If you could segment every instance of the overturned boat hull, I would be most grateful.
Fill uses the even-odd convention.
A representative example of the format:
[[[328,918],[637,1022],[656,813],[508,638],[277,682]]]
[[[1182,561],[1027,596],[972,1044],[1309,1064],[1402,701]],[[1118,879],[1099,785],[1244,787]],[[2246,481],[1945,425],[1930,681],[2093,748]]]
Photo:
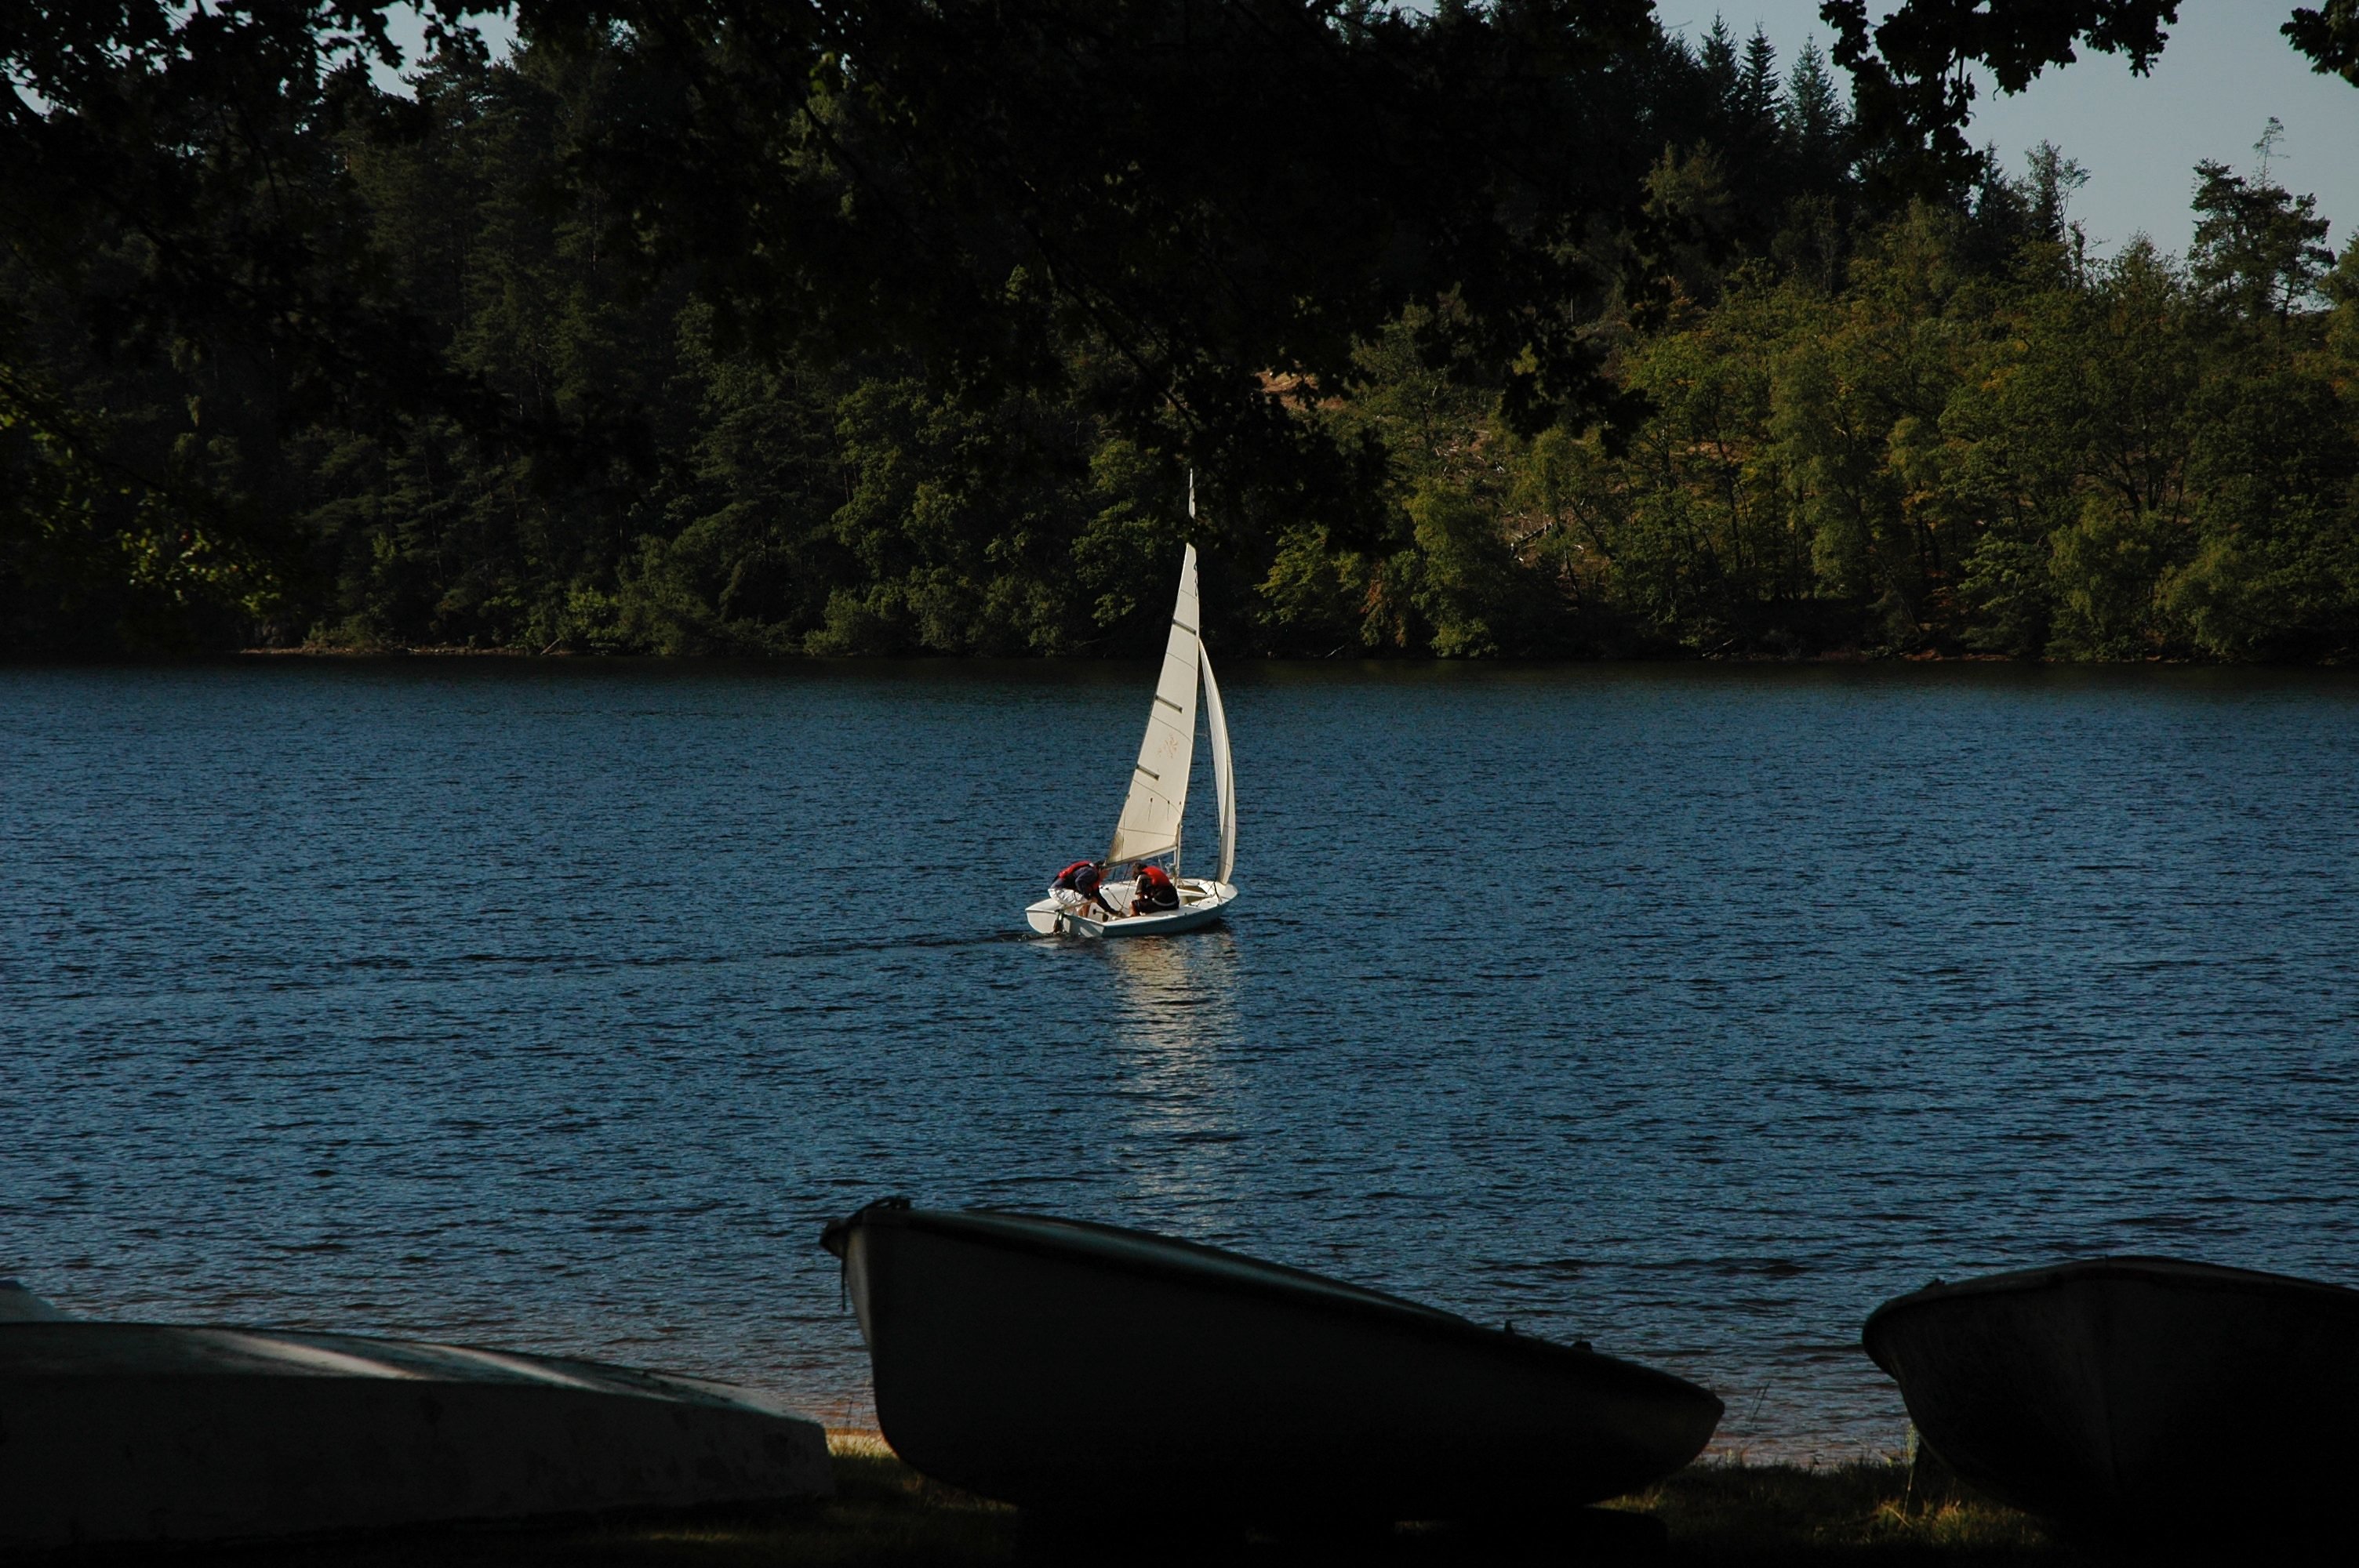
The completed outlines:
[[[586,1362],[343,1335],[72,1321],[0,1321],[0,1546],[226,1539],[813,1497],[831,1490],[824,1430],[752,1390]]]
[[[1898,1383],[1923,1443],[1969,1483],[2002,1500],[2086,1535],[2137,1539],[2217,1529],[2244,1533],[2308,1527],[2307,1509],[2341,1509],[2342,1489],[2359,1463],[2351,1411],[2359,1400],[2359,1292],[2304,1280],[2167,1259],[2121,1257],[1940,1284],[1884,1303],[1865,1324],[1865,1349]]]
[[[1709,1391],[1652,1368],[1479,1325],[1452,1314],[1226,1252],[1119,1228],[1025,1216],[872,1206],[830,1228],[872,1357],[879,1424],[898,1454],[929,1476],[1025,1508],[1080,1513],[1182,1512],[1193,1519],[1403,1520],[1560,1509],[1626,1494],[1683,1466],[1705,1446],[1723,1408]]]

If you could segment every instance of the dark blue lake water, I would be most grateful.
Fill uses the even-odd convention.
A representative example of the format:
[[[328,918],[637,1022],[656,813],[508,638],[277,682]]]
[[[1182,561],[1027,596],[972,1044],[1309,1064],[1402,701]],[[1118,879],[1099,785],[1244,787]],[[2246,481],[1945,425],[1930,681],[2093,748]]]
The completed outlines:
[[[1056,866],[1104,844],[1145,719],[1147,669],[985,665],[723,667],[475,660],[0,673],[0,1270],[91,1315],[346,1328],[590,1354],[784,1389],[838,1422],[867,1420],[864,1359],[818,1229],[874,1195],[1034,1208],[1179,1232],[1667,1366],[1723,1393],[1723,1449],[1833,1458],[1900,1444],[1901,1401],[1855,1346],[1869,1309],[1930,1279],[2102,1251],[2166,1252],[2359,1282],[2359,680],[2330,675],[1940,667],[1236,668],[1222,672],[1239,758],[1242,900],[1226,929],[1146,944],[1032,938],[1019,914]]]

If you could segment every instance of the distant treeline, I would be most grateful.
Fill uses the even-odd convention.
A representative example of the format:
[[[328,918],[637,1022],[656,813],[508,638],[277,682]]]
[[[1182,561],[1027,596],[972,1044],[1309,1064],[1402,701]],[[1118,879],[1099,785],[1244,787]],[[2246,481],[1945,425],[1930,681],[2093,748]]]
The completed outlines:
[[[1029,6],[525,4],[522,43],[495,60],[463,27],[463,5],[429,5],[441,46],[411,76],[415,98],[386,94],[366,63],[382,42],[383,5],[38,6],[30,28],[0,29],[0,653],[72,655],[311,644],[644,653],[1136,654],[1158,639],[1183,538],[1200,545],[1212,638],[1233,654],[1538,656],[1985,653],[2022,657],[2343,660],[2359,654],[2359,245],[2338,262],[2309,200],[2272,175],[2273,122],[2245,170],[2194,170],[2196,242],[2183,259],[2140,241],[2093,259],[2070,217],[2083,175],[2049,146],[2018,170],[1973,152],[1950,69],[1986,43],[1843,32],[1844,79],[1716,26],[1698,47],[1664,32],[1643,0],[1398,12],[1309,0],[1047,0]],[[2075,0],[2073,39],[2150,55],[2160,0]],[[2296,38],[2321,65],[2357,71],[2338,12]]]

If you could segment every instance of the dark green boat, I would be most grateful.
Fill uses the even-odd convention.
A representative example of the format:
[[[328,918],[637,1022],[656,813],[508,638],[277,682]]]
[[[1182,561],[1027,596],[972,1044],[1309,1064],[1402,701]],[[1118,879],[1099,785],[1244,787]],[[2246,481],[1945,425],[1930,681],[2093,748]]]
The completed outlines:
[[[2359,1292],[2317,1281],[2163,1258],[2118,1257],[1938,1284],[1884,1303],[1864,1325],[1865,1350],[1897,1382],[1924,1444],[1972,1486],[2084,1537],[2120,1540],[2299,1532],[2344,1511],[2343,1489],[2359,1467],[2352,1411],[2359,1400]]]
[[[310,1534],[809,1498],[832,1489],[824,1429],[765,1393],[599,1363],[458,1346],[264,1328],[73,1321],[8,1281],[0,1281],[0,1562],[16,1551]]]
[[[1714,1395],[1677,1377],[1602,1355],[1491,1328],[1407,1301],[1217,1249],[1109,1226],[989,1211],[937,1211],[875,1204],[827,1228],[871,1354],[879,1424],[895,1451],[922,1473],[987,1497],[1054,1513],[1183,1515],[1195,1520],[1430,1519],[1574,1508],[1636,1490],[1683,1466],[1703,1449],[1723,1411]]]

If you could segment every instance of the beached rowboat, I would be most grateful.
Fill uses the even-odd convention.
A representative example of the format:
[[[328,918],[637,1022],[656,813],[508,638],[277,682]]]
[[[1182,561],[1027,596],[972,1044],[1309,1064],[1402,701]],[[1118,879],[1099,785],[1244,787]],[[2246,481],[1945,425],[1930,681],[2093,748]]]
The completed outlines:
[[[266,1536],[815,1497],[832,1487],[823,1429],[753,1390],[582,1361],[338,1334],[65,1320],[28,1293],[0,1281],[0,1548]]]
[[[2120,1257],[1937,1284],[1884,1303],[1866,1322],[1865,1350],[1897,1382],[1923,1442],[1965,1480],[1994,1497],[2086,1535],[2126,1539],[2224,1530],[2245,1535],[2305,1530],[2344,1510],[2343,1488],[2359,1468],[2359,1292],[2307,1280],[2162,1258]]]
[[[897,1454],[928,1476],[1025,1508],[1080,1513],[1171,1513],[1200,1520],[1420,1519],[1568,1509],[1624,1494],[1682,1467],[1704,1447],[1723,1409],[1710,1391],[1648,1367],[1499,1330],[1400,1299],[1224,1251],[1099,1224],[986,1211],[936,1211],[875,1204],[827,1228],[872,1357],[878,1422]]]

